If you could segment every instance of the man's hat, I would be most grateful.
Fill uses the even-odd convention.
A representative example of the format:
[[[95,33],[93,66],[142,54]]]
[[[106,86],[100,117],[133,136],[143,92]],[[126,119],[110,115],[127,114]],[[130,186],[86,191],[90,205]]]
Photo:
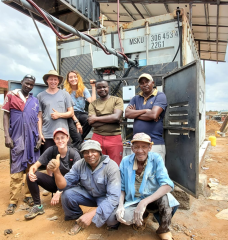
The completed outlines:
[[[138,83],[139,82],[141,78],[145,78],[151,81],[153,81],[153,79],[151,75],[146,73],[144,73],[140,75],[138,79]]]
[[[55,137],[56,133],[61,132],[67,135],[68,137],[69,135],[69,134],[65,128],[58,128],[54,131],[53,135],[53,139]]]
[[[87,141],[82,143],[81,145],[81,149],[80,151],[82,152],[86,150],[90,150],[91,149],[96,150],[100,152],[102,152],[101,146],[99,142],[94,140],[87,140]]]
[[[144,133],[138,133],[134,135],[132,140],[131,143],[135,142],[137,141],[138,143],[138,141],[143,142],[149,143],[150,144],[154,144],[151,140],[150,136]]]
[[[35,83],[36,79],[33,75],[29,74],[25,75],[22,81],[26,78],[31,79],[32,79]]]
[[[62,83],[63,79],[64,78],[60,75],[54,70],[50,70],[47,75],[46,73],[43,77],[43,80],[46,85],[48,85],[47,82],[48,77],[51,76],[57,76],[59,79],[59,84],[57,85],[60,85]]]

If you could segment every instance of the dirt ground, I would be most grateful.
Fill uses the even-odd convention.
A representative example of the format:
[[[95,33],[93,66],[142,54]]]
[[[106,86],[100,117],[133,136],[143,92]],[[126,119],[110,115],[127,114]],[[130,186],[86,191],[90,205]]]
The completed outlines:
[[[65,222],[63,211],[60,205],[53,207],[50,205],[51,195],[41,198],[45,209],[45,214],[37,216],[35,219],[28,221],[23,220],[27,211],[20,208],[26,208],[26,204],[23,204],[23,194],[21,194],[17,210],[14,215],[3,215],[8,204],[9,194],[9,183],[10,179],[9,172],[9,160],[0,161],[0,218],[0,240],[5,239],[9,239],[38,240],[42,239],[57,240],[74,239],[87,240],[85,239],[132,240],[140,239],[147,240],[158,240],[155,231],[157,224],[153,223],[153,228],[148,228],[141,232],[136,232],[129,226],[120,226],[118,231],[114,231],[110,232],[106,230],[105,226],[99,229],[92,225],[75,236],[69,236],[68,232],[74,222],[71,221]],[[228,208],[228,201],[221,201],[211,200],[201,195],[198,199],[194,199],[192,204],[190,210],[178,210],[172,220],[171,230],[176,240],[194,239],[213,240],[219,239],[224,240],[228,240],[228,220],[218,220],[215,215],[220,211]],[[202,164],[210,169],[207,170],[201,170],[201,172],[207,175],[209,180],[210,177],[217,178],[222,185],[228,185],[227,168],[228,170],[228,137],[223,138],[217,138],[217,147],[209,147],[205,159],[214,159],[209,162],[206,161]],[[14,231],[11,235],[4,236],[4,230],[10,228]],[[52,221],[46,219],[57,215],[58,220]],[[92,208],[83,208],[83,211],[88,211]]]

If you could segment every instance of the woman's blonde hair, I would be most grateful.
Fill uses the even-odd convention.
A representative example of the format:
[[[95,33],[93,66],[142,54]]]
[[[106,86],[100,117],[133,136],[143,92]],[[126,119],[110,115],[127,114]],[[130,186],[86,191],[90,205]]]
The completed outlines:
[[[73,91],[71,86],[69,82],[69,74],[71,73],[75,73],[77,76],[78,80],[76,94],[76,98],[79,97],[84,97],[84,94],[83,94],[85,87],[81,76],[79,72],[75,71],[72,70],[67,73],[67,75],[66,79],[64,83],[64,87],[69,94],[73,93],[71,92]]]

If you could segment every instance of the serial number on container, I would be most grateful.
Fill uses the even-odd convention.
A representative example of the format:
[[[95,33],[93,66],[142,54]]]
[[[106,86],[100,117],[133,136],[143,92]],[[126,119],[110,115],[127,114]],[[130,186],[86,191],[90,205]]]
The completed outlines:
[[[166,41],[169,39],[178,38],[178,30],[173,30],[175,31],[170,31],[162,33],[159,33],[151,35],[151,49],[155,49],[164,48],[166,44]]]

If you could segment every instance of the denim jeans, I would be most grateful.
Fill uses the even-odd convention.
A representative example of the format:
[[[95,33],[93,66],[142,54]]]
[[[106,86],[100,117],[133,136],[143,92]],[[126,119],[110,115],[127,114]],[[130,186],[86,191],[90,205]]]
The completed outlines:
[[[87,206],[92,207],[97,207],[106,197],[107,196],[102,196],[96,198],[92,196],[82,187],[78,185],[78,186],[73,187],[66,190],[62,193],[61,199],[62,205],[65,215],[65,220],[75,220],[79,218],[79,217],[83,215],[83,213],[79,205]],[[107,219],[106,224],[109,226],[113,226],[117,224],[118,222],[115,217],[115,215],[111,214],[111,216]]]

